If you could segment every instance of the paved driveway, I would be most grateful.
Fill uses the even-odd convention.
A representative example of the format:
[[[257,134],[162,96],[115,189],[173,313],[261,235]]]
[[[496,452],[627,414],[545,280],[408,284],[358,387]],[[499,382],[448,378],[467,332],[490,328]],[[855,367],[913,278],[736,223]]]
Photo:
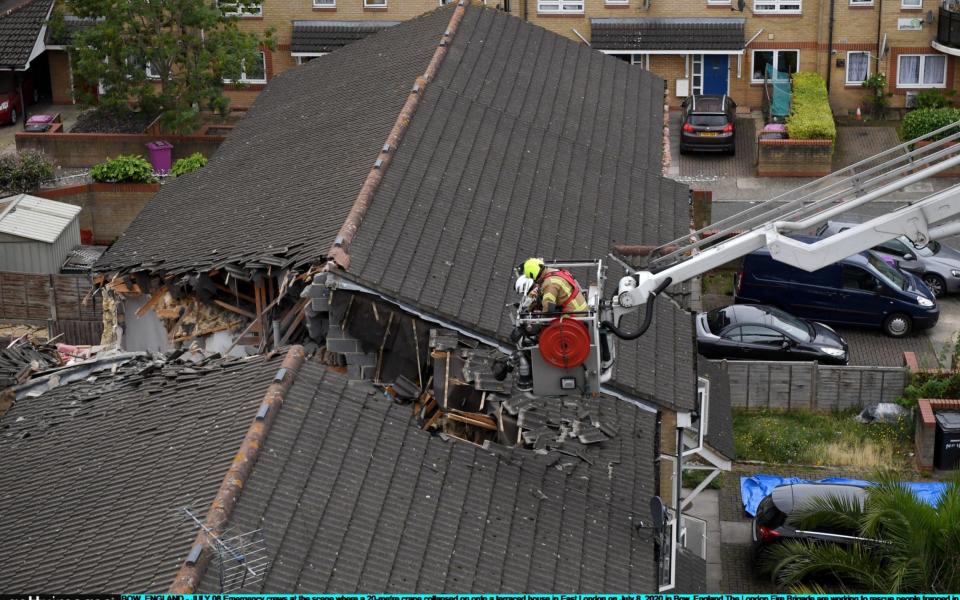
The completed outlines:
[[[716,153],[694,153],[683,155],[679,154],[679,138],[681,127],[681,112],[670,112],[670,143],[674,174],[682,180],[712,180],[728,177],[749,177],[754,175],[756,158],[756,138],[755,119],[750,116],[737,117],[735,122],[736,136],[736,153],[732,156]]]

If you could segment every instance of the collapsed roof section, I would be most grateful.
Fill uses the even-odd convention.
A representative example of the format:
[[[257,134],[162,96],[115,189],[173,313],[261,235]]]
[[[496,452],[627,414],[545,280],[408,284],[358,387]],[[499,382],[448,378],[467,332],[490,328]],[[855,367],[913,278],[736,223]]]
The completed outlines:
[[[274,558],[262,580],[244,592],[327,593],[398,592],[408,593],[553,591],[558,592],[656,591],[656,562],[651,534],[637,527],[649,512],[649,498],[656,493],[655,446],[656,415],[607,397],[583,400],[588,406],[562,408],[571,419],[586,408],[619,428],[613,437],[582,450],[584,457],[555,450],[543,453],[488,444],[486,448],[427,433],[411,416],[410,407],[389,402],[369,384],[349,383],[343,376],[308,362],[297,374],[228,525],[238,532],[261,528]],[[198,591],[219,592],[219,569],[211,564],[201,580]]]

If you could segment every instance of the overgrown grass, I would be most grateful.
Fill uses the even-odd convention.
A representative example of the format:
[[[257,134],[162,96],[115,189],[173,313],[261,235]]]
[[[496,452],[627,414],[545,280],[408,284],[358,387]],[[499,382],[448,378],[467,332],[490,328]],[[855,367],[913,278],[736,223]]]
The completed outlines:
[[[703,294],[732,295],[734,286],[734,272],[715,270],[704,275],[702,281]]]
[[[897,424],[860,424],[855,419],[856,411],[829,413],[763,411],[759,412],[734,411],[734,432],[737,457],[741,460],[757,460],[772,463],[855,467],[864,469],[881,468],[904,468],[908,466],[909,454],[912,450],[912,424],[909,419],[903,419]]]
[[[706,477],[709,471],[701,470],[688,470],[683,472],[683,488],[692,489],[699,485]],[[721,473],[709,483],[706,489],[719,490],[723,488],[724,480],[724,473]]]

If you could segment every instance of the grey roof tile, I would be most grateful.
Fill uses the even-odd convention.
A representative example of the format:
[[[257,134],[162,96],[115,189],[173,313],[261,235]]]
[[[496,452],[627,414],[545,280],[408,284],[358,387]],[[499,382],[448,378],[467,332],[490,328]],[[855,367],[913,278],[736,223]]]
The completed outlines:
[[[719,18],[591,18],[591,47],[603,50],[743,50],[745,41],[744,34],[745,19],[741,17]]]
[[[182,383],[173,376],[179,368],[169,364],[162,370],[140,376],[141,363],[128,363],[115,375],[65,385],[19,401],[0,418],[0,451],[4,467],[0,471],[0,537],[6,541],[0,549],[0,566],[6,591],[73,590],[77,592],[166,591],[197,532],[177,511],[185,505],[203,511],[209,506],[280,361],[257,358],[213,363],[199,378]],[[202,414],[190,415],[190,407],[204,405]]]
[[[247,591],[338,593],[398,591],[407,592],[654,591],[653,543],[636,533],[627,517],[644,514],[656,480],[654,470],[656,416],[609,397],[590,400],[593,414],[619,422],[620,444],[598,443],[591,466],[575,458],[575,466],[562,472],[547,458],[522,449],[499,455],[460,441],[445,440],[420,430],[410,417],[409,408],[387,402],[371,388],[347,384],[344,377],[313,364],[303,365],[275,421],[228,525],[243,530],[263,526],[272,560],[264,585]],[[325,435],[316,435],[306,423],[315,414],[332,421]],[[203,576],[200,591],[217,591],[217,570],[212,565]],[[277,503],[280,497],[303,499],[295,505]]]
[[[54,0],[31,0],[17,1],[0,3],[0,68],[12,68],[21,69],[25,67],[42,31],[52,4]]]
[[[290,53],[328,53],[343,47],[350,43],[364,38],[383,29],[397,25],[400,21],[387,21],[377,20],[355,21],[313,20],[295,20],[292,27],[290,47]]]

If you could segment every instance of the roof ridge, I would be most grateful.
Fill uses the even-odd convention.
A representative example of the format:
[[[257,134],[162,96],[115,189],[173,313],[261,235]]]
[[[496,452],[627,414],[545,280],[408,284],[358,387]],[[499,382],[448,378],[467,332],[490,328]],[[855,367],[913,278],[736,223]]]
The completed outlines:
[[[204,523],[205,530],[215,534],[220,534],[238,500],[242,489],[252,470],[274,418],[305,360],[305,353],[302,346],[296,345],[290,347],[265,395],[256,416],[251,423],[206,515]],[[189,555],[179,569],[169,589],[171,594],[189,594],[194,592],[210,559],[210,552],[202,551],[208,540],[205,531],[201,530],[197,534]]]
[[[424,73],[416,79],[409,95],[399,113],[393,126],[380,150],[379,157],[371,168],[354,203],[343,224],[338,232],[328,253],[328,261],[323,270],[332,270],[336,268],[347,270],[350,262],[349,247],[370,205],[382,179],[384,172],[389,165],[418,107],[426,87],[434,78],[448,51],[449,47],[471,0],[460,0]]]

